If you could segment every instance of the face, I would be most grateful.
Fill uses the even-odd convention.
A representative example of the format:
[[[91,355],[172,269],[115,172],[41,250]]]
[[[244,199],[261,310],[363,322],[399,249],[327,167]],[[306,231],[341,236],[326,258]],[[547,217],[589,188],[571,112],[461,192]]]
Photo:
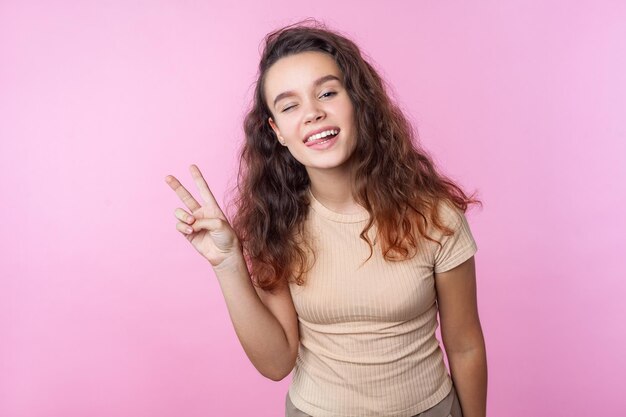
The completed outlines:
[[[343,85],[343,75],[332,56],[321,52],[303,52],[280,59],[270,67],[266,75],[264,89],[266,102],[273,115],[268,121],[279,141],[284,143],[296,160],[305,166],[310,175],[316,171],[346,168],[356,146],[356,137],[353,105]]]

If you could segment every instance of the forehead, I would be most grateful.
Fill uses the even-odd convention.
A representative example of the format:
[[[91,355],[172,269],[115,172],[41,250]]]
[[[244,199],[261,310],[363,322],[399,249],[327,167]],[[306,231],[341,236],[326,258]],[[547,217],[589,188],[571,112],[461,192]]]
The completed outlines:
[[[275,62],[269,69],[266,75],[264,88],[267,101],[284,91],[305,89],[311,86],[316,79],[329,74],[335,75],[342,80],[342,74],[334,59],[331,55],[321,52],[307,51],[282,58]]]

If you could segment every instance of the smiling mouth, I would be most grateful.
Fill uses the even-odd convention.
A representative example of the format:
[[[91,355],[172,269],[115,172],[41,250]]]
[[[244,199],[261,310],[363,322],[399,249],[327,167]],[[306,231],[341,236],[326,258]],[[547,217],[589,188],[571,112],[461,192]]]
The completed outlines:
[[[304,141],[305,144],[314,143],[320,143],[325,142],[337,136],[339,132],[339,129],[330,129],[310,136]]]

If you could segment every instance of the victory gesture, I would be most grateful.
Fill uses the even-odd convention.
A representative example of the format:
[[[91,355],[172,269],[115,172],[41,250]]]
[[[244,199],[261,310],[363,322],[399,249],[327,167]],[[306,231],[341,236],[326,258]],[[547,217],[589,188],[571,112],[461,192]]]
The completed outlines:
[[[188,212],[181,208],[175,209],[175,216],[179,221],[176,225],[176,229],[181,232],[194,247],[215,267],[219,266],[224,260],[232,256],[241,254],[241,247],[235,233],[215,199],[196,164],[190,166],[190,171],[202,198],[204,204],[199,204],[186,188],[174,176],[168,175],[165,180],[189,210]]]

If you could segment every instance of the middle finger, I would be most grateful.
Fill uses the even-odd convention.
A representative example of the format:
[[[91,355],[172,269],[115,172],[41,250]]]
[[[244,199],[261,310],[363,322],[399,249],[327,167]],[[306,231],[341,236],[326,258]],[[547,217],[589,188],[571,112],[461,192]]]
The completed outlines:
[[[196,185],[200,192],[201,196],[211,209],[215,212],[218,217],[225,219],[224,214],[216,200],[201,172],[197,165],[193,164],[189,168]]]

